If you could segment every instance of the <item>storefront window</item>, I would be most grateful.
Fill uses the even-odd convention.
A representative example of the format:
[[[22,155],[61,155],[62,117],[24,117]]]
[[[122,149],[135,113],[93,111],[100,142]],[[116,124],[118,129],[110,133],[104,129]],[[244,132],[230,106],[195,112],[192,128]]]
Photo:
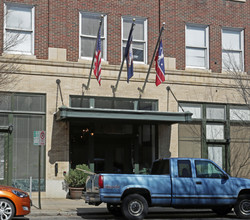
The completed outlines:
[[[3,94],[0,97],[0,109],[2,112],[0,115],[0,124],[3,126],[13,125],[13,133],[9,136],[9,140],[5,147],[11,161],[6,162],[7,167],[3,167],[4,160],[7,159],[0,158],[0,177],[6,171],[10,173],[7,181],[16,187],[29,192],[30,182],[30,177],[32,177],[32,191],[38,191],[38,147],[33,145],[33,132],[38,131],[45,130],[45,122],[46,112],[45,95],[41,94],[13,93],[8,94]],[[45,148],[42,148],[41,165],[41,190],[45,190]],[[1,138],[0,142],[0,146],[4,146]],[[4,150],[0,148],[0,155],[5,155],[1,152]]]

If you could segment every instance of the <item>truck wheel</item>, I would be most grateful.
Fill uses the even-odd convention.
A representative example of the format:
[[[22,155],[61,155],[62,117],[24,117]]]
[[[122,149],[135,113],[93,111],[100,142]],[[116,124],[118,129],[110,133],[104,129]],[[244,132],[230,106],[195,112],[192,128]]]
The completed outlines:
[[[14,217],[15,212],[15,208],[13,204],[8,200],[4,199],[0,199],[0,219],[8,220],[12,219],[13,215]]]
[[[239,218],[247,219],[250,218],[250,196],[248,195],[240,195],[238,199],[236,204],[235,205],[234,209],[236,214]]]
[[[138,194],[132,194],[125,197],[122,203],[122,212],[125,218],[131,220],[141,220],[147,215],[148,211],[148,204],[145,198],[142,196]]]
[[[224,216],[228,214],[230,211],[231,213],[232,207],[230,206],[220,206],[222,207],[217,207],[212,209],[214,213],[215,212],[217,215],[221,216]]]
[[[116,204],[112,204],[108,203],[107,206],[108,211],[113,215],[118,217],[122,216],[121,207],[121,206]]]

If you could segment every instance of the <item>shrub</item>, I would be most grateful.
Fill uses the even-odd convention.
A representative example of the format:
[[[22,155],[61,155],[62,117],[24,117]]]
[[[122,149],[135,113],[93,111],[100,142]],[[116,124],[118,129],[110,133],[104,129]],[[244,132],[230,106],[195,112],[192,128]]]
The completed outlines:
[[[65,176],[65,181],[68,186],[68,187],[83,188],[85,187],[86,180],[89,175],[90,174],[85,173],[81,170],[91,171],[90,170],[89,167],[85,164],[81,164],[83,165],[77,165],[76,168],[82,169],[80,170],[76,169],[70,169],[69,173]]]

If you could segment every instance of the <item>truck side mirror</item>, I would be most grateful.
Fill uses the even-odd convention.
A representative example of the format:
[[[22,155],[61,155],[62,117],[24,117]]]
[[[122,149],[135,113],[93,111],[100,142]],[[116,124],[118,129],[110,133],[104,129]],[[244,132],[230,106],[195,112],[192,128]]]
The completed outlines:
[[[227,174],[223,174],[222,178],[226,180],[230,179],[229,178]]]

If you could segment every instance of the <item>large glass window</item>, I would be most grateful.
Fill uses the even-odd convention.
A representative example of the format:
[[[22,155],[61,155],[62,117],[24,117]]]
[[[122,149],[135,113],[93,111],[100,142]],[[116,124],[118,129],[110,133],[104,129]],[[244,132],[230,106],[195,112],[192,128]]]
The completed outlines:
[[[32,177],[33,181],[33,191],[38,190],[37,185],[38,187],[38,146],[33,146],[33,131],[39,131],[44,130],[45,124],[45,116],[37,115],[14,115],[13,148],[13,164],[12,179],[13,185],[19,188],[26,189],[27,191],[29,184],[29,178]],[[42,190],[44,190],[45,167],[45,163],[44,158],[45,147],[42,147],[41,166],[41,174]]]
[[[12,164],[6,164],[12,168],[12,185],[28,192],[30,184],[30,177],[32,177],[32,187],[33,191],[38,191],[38,146],[33,146],[33,132],[38,131],[45,130],[45,118],[46,112],[45,99],[45,95],[39,94],[15,93],[17,94],[5,94],[1,96],[0,107],[1,114],[0,115],[0,124],[6,126],[12,124],[13,126],[13,133],[11,134],[8,148],[8,153],[12,158]],[[42,148],[41,163],[41,190],[45,190],[45,147]],[[2,166],[3,156],[0,159],[0,173],[2,173]],[[0,136],[0,146],[2,146],[3,139]],[[3,105],[7,99],[8,101],[8,105]],[[2,153],[3,149],[0,149],[0,155],[3,155]]]
[[[230,109],[230,120],[235,121],[242,121],[240,122],[248,121],[249,123],[250,119],[250,109],[246,107],[242,106],[231,106]]]
[[[70,96],[71,106],[71,107],[86,108],[92,108],[111,109],[115,109],[134,110],[155,111],[159,110],[158,109],[158,101],[156,100],[136,99],[120,98],[100,97],[72,96]]]
[[[34,54],[34,8],[30,6],[22,6],[9,4],[5,4],[5,33],[4,48],[6,52],[15,53],[30,54]]]
[[[81,12],[80,15],[80,57],[83,58],[92,58],[94,53],[97,36],[98,31],[100,23],[101,15],[102,14],[97,13]],[[106,26],[107,21],[107,17],[105,14],[104,19],[102,24],[101,33],[101,49],[102,59],[106,60],[107,36]]]
[[[147,20],[143,18],[136,18],[135,24],[136,24],[133,31],[133,39],[132,43],[133,53],[133,60],[136,61],[140,62],[147,63]],[[132,17],[123,17],[122,20],[122,56],[124,54],[129,34],[131,26],[132,21]]]
[[[243,41],[244,43],[243,34],[244,36],[243,30],[239,29],[233,29],[226,28],[222,29],[222,66],[224,70],[232,69],[237,71],[242,70],[244,70],[244,46]]]
[[[5,135],[2,133],[0,133],[0,180],[3,180],[4,178],[4,168],[5,160],[4,162],[5,156],[5,148],[4,150],[5,144]]]
[[[202,68],[207,69],[208,67],[208,52],[209,48],[208,43],[208,28],[207,26],[195,25],[186,25],[186,67],[195,68]]]

